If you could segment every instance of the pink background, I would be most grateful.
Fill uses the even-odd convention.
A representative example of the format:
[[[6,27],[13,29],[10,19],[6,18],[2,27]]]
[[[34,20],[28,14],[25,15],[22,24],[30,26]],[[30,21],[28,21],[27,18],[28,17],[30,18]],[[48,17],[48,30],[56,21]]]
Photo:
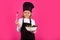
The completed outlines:
[[[17,10],[19,13],[19,17],[21,17],[22,11],[22,5],[25,1],[29,1],[33,3],[35,6],[35,8],[33,10],[32,16],[33,15],[32,17],[36,20],[36,24],[38,25],[37,33],[35,34],[36,40],[60,40],[60,0],[0,0],[0,40],[19,40],[20,39],[20,35],[21,35],[18,31],[17,33],[16,27],[17,29],[15,22],[16,14]]]

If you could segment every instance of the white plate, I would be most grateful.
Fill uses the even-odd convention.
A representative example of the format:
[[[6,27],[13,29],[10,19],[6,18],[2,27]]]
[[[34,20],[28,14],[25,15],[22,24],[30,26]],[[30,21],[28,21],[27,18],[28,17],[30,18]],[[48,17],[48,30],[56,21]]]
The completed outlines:
[[[34,31],[38,28],[36,27],[24,27],[29,31],[31,30]]]

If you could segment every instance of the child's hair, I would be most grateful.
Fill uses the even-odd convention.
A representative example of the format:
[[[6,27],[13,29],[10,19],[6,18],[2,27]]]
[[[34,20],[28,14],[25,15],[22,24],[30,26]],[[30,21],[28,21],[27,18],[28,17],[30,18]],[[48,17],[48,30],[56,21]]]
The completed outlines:
[[[24,16],[24,12],[22,15],[23,18],[26,18]],[[29,18],[33,17],[32,16],[32,14],[31,14]]]

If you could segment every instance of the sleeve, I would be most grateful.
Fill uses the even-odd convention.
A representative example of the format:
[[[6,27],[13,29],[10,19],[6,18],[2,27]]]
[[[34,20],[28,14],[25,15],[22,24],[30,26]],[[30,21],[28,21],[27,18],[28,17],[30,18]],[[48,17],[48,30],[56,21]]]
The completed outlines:
[[[35,22],[36,21],[32,19],[32,26],[35,25],[36,25]]]
[[[16,31],[17,30],[19,32],[20,32],[22,25],[22,19],[19,19],[18,21],[19,25],[18,23]]]
[[[18,26],[17,27],[17,31],[20,32],[20,30]]]

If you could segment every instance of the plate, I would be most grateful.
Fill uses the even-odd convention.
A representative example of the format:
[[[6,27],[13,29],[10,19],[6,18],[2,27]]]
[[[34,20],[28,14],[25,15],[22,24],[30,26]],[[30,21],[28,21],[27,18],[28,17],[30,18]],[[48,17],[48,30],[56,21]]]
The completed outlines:
[[[30,31],[30,30],[34,31],[38,28],[36,27],[26,27],[25,26],[26,30]]]

